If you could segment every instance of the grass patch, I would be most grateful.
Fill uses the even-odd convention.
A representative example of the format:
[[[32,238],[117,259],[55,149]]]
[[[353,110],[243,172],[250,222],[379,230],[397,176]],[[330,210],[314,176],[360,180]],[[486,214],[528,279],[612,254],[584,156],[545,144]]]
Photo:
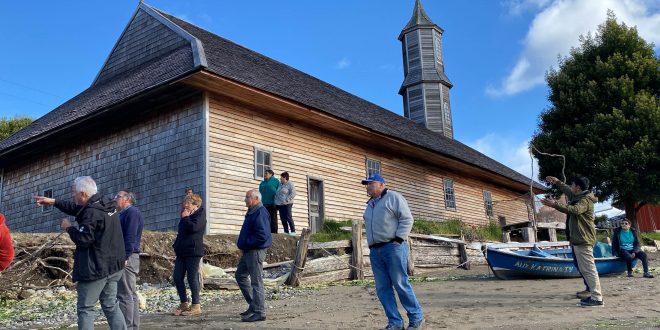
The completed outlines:
[[[338,221],[330,219],[325,219],[323,229],[311,235],[310,241],[317,242],[326,242],[351,239],[353,233],[349,232],[343,231],[339,228],[344,227],[352,227],[352,220]]]
[[[486,225],[478,226],[468,225],[464,223],[459,219],[452,219],[440,222],[421,219],[416,219],[413,226],[412,232],[421,234],[434,235],[464,236],[466,240],[471,240],[482,241],[486,240],[497,241],[501,241],[502,233],[500,226],[494,222],[490,222]]]
[[[660,240],[660,232],[643,232],[639,235],[645,240]]]

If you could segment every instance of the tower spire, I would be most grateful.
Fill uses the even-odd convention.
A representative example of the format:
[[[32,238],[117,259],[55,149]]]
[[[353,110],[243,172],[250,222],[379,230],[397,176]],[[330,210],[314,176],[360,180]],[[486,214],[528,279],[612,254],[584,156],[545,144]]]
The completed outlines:
[[[402,43],[404,70],[404,81],[398,93],[403,96],[405,117],[423,125],[430,130],[440,133],[449,138],[453,138],[453,131],[452,118],[449,97],[449,89],[453,86],[445,73],[441,42],[444,31],[429,18],[424,9],[420,0],[416,0],[411,18],[401,32],[398,38]]]

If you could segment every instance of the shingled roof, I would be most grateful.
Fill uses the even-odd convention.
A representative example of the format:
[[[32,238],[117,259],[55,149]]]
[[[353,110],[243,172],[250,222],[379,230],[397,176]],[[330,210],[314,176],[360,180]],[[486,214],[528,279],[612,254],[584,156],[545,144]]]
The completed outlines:
[[[484,169],[518,182],[529,184],[530,179],[458,141],[447,138],[405,118],[298,70],[241,46],[198,27],[141,3],[137,8],[151,15],[162,15],[159,20],[164,18],[194,37],[198,47],[183,46],[160,58],[155,59],[135,69],[94,85],[36,121],[21,131],[0,143],[0,158],[10,149],[25,146],[34,138],[68,126],[110,106],[166,83],[183,77],[202,69],[217,75],[299,103],[371,130]],[[194,59],[204,55],[206,67]],[[540,184],[534,182],[535,188],[544,189]]]

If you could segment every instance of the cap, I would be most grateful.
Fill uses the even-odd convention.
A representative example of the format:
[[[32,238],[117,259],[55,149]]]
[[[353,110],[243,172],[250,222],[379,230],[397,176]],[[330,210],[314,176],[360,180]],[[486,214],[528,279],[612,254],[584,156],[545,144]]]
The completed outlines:
[[[379,174],[377,173],[375,173],[371,175],[366,179],[361,181],[362,184],[365,185],[371,182],[378,182],[385,183],[385,179]]]

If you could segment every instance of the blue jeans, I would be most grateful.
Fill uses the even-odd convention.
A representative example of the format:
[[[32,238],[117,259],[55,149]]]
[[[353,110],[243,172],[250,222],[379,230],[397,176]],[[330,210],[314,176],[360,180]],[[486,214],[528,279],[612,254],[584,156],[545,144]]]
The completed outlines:
[[[76,283],[77,291],[77,303],[78,329],[85,330],[89,330],[94,329],[94,321],[97,315],[95,308],[96,302],[100,301],[101,307],[108,321],[109,328],[112,330],[125,330],[127,327],[117,299],[117,284],[123,273],[123,269],[102,279],[90,281],[80,281]]]
[[[377,295],[383,307],[388,320],[388,324],[390,325],[403,327],[403,320],[398,310],[394,290],[396,290],[400,303],[406,311],[410,323],[420,321],[423,317],[422,310],[413,291],[412,287],[408,280],[407,269],[408,247],[405,241],[401,244],[395,243],[389,243],[383,246],[370,249],[370,259],[376,286]]]
[[[192,300],[192,304],[200,304],[200,285],[198,276],[199,274],[200,261],[202,257],[185,257],[177,256],[175,260],[175,266],[173,276],[173,278],[181,303],[189,302],[188,301],[184,279],[187,274],[188,283],[190,288]]]

